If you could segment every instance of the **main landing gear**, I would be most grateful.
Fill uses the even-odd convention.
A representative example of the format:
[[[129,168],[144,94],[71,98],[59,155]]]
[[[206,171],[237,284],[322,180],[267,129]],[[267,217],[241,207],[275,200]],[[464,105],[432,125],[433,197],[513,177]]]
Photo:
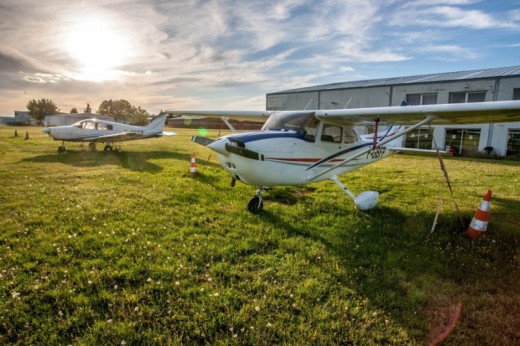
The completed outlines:
[[[263,200],[261,194],[265,189],[260,187],[258,187],[256,191],[256,193],[249,201],[247,207],[248,211],[254,214],[259,214],[263,209]]]
[[[115,148],[113,142],[106,142],[105,144],[104,151],[106,152],[110,152],[114,151],[117,153],[123,152],[120,144],[118,144]]]
[[[337,176],[334,176],[329,179],[337,184],[355,203],[357,209],[359,209],[363,211],[371,209],[377,205],[379,193],[376,191],[364,191],[356,196],[347,188],[340,182]]]
[[[58,147],[58,151],[59,153],[64,152],[65,152],[66,148],[65,147],[64,142],[62,142],[62,145]]]

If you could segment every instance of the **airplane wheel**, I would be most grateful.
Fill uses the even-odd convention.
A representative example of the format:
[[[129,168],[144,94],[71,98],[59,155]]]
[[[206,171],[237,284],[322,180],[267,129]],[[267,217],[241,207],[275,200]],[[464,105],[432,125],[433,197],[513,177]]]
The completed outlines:
[[[65,152],[65,150],[66,150],[64,146],[59,146],[58,148],[58,152]]]
[[[107,145],[104,147],[104,151],[109,152],[113,150],[112,146],[108,145]]]
[[[261,197],[256,195],[249,200],[247,208],[248,208],[248,211],[254,214],[258,214],[262,211],[263,207],[263,201]]]

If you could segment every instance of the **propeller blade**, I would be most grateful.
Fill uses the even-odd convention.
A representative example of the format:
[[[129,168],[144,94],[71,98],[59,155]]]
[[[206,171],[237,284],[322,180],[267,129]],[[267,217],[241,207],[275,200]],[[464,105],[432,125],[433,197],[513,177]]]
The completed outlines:
[[[214,142],[215,140],[206,137],[196,136],[192,136],[190,140],[196,143],[199,144],[206,146]]]

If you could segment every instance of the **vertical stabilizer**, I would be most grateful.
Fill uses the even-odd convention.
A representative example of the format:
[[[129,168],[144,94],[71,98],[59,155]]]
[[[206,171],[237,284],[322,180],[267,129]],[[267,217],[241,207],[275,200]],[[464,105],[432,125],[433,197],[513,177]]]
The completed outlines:
[[[145,127],[145,132],[149,134],[154,133],[161,133],[163,130],[168,114],[163,114],[161,115],[160,115],[156,118],[149,124]]]

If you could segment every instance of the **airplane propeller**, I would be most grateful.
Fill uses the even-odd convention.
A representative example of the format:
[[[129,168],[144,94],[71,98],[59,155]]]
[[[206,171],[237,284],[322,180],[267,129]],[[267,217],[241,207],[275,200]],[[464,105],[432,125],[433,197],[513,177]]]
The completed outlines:
[[[250,159],[263,161],[265,156],[259,153],[245,148],[238,145],[237,146],[226,143],[225,148],[228,152],[245,157]],[[243,145],[243,143],[237,142],[239,143]]]
[[[192,136],[191,139],[194,142],[206,146],[211,149],[226,156],[230,153],[234,154],[251,159],[263,161],[265,156],[253,150],[246,149],[244,143],[235,140],[231,141],[227,138],[223,138],[215,140],[206,137],[196,136]]]

